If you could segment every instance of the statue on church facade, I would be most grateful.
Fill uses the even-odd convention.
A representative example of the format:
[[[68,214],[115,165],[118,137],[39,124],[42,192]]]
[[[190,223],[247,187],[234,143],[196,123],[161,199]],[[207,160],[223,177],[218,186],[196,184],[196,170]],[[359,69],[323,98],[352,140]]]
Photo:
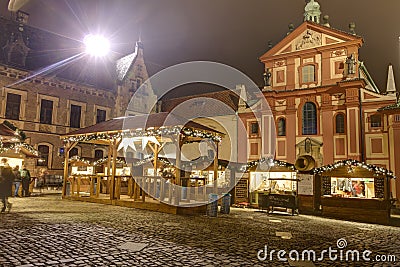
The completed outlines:
[[[271,78],[272,74],[269,68],[267,68],[264,73],[263,75],[264,79],[264,87],[268,87],[271,86]]]
[[[356,66],[357,62],[356,61],[355,54],[353,53],[348,57],[346,58],[345,63],[346,66],[344,72],[344,78],[349,78],[356,74]]]

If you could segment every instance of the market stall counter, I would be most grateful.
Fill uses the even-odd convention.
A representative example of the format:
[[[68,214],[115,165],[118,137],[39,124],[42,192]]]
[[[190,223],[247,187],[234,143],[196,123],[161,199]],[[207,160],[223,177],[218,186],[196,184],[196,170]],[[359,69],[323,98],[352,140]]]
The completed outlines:
[[[393,173],[385,168],[364,163],[353,160],[345,160],[328,166],[324,166],[314,170],[316,181],[320,188],[319,204],[322,211],[323,216],[366,222],[384,224],[388,224],[390,219],[390,210],[393,202],[391,196],[390,180],[394,178]]]

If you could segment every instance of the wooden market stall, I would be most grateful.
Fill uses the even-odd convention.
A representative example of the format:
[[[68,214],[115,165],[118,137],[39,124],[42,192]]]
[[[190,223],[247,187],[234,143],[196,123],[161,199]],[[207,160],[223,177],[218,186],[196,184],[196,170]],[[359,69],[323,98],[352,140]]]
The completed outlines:
[[[256,207],[270,211],[272,211],[276,208],[280,208],[289,209],[293,215],[298,208],[297,187],[297,179],[296,177],[297,173],[293,164],[291,164],[277,160],[263,158],[258,161],[250,162],[248,165],[248,170],[250,174],[249,179],[250,205]]]
[[[352,160],[344,160],[331,165],[321,167],[314,170],[315,176],[315,186],[321,190],[314,191],[320,194],[315,196],[319,203],[317,203],[322,211],[323,216],[352,220],[384,224],[388,224],[390,219],[390,210],[393,203],[390,192],[390,180],[395,178],[392,172],[384,168]]]
[[[199,198],[194,195],[185,193],[184,176],[185,171],[182,167],[182,150],[186,146],[206,140],[212,144],[215,152],[213,162],[214,173],[218,173],[218,146],[222,133],[192,121],[188,121],[168,113],[157,113],[153,114],[118,118],[107,121],[61,136],[65,146],[64,183],[62,194],[63,198],[75,199],[141,208],[157,210],[174,213],[192,212],[196,209],[205,209],[206,202],[204,198]],[[68,164],[69,152],[79,142],[89,143],[109,146],[109,153],[104,174],[93,175],[90,181],[89,197],[81,197],[79,190],[67,190],[67,181],[70,176]],[[175,146],[174,166],[181,171],[175,171],[174,179],[165,179],[158,171],[160,165],[159,156],[167,144]],[[117,157],[125,152],[125,158],[132,174],[128,177],[117,173]],[[133,156],[137,150],[141,150],[141,154],[147,161],[150,156],[151,158],[153,172],[143,173],[143,167],[137,164],[139,159]],[[128,188],[126,194],[121,194],[121,183],[127,177]],[[215,174],[213,182],[212,191],[218,194],[218,178]],[[107,192],[101,191],[100,186],[103,180],[107,180],[109,184]],[[84,177],[79,174],[76,179],[79,184]],[[189,211],[186,207],[196,207]]]
[[[24,142],[24,133],[20,131],[14,126],[10,123],[4,122],[0,124],[0,159],[5,158],[8,160],[8,164],[13,168],[17,166],[21,168],[25,166],[33,173],[34,164],[30,164],[38,157],[39,153],[35,148],[28,144]],[[33,182],[30,186],[30,193],[33,189]],[[20,188],[22,191],[22,186]]]

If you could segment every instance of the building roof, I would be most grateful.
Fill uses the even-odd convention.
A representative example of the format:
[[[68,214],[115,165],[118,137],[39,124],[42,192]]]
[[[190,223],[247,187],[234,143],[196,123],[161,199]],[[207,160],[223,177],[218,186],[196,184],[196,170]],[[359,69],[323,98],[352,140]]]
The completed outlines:
[[[229,90],[224,90],[220,91],[188,96],[162,100],[162,111],[169,112],[179,105],[188,101],[188,105],[184,107],[189,110],[191,105],[200,104],[196,108],[195,112],[204,116],[214,116],[230,114],[233,111],[237,111],[239,103],[239,96],[240,92],[236,93]],[[221,105],[205,105],[208,98],[218,101],[226,105],[221,110]],[[202,103],[199,102],[202,101]]]
[[[116,118],[103,122],[84,128],[78,130],[61,136],[62,139],[75,136],[83,136],[93,134],[99,134],[103,133],[107,134],[120,133],[124,131],[134,130],[139,130],[151,128],[158,129],[164,127],[184,126],[190,128],[197,130],[205,131],[210,133],[223,134],[213,129],[198,123],[192,121],[188,121],[184,119],[166,112],[161,113],[157,113],[146,115],[142,115],[122,117]]]

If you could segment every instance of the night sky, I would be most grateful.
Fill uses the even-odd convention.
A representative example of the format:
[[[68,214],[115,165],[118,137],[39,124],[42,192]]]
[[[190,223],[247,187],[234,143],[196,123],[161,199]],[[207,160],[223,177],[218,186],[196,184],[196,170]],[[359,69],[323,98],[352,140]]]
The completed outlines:
[[[111,39],[113,50],[121,56],[133,51],[135,42],[140,34],[145,48],[145,58],[150,74],[175,64],[195,60],[205,60],[221,62],[237,68],[251,77],[257,84],[261,85],[263,68],[258,59],[267,49],[269,39],[275,44],[285,37],[288,30],[288,24],[292,22],[296,27],[302,23],[305,1],[298,0],[159,0],[32,0],[21,9],[30,14],[29,25],[37,27],[82,41],[84,35],[89,32],[101,32]],[[322,15],[329,14],[331,27],[348,32],[348,23],[356,22],[356,33],[364,38],[364,44],[360,51],[360,59],[364,62],[379,88],[385,90],[388,64],[393,63],[396,80],[400,83],[399,47],[400,25],[400,0],[373,1],[369,0],[320,0]],[[9,16],[6,0],[1,0],[1,16]]]

